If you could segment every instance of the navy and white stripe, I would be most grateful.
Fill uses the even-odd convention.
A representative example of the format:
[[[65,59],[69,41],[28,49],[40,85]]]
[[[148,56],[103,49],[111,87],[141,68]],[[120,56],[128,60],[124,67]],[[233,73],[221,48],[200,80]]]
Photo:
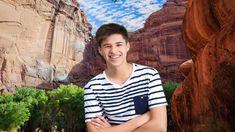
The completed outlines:
[[[129,120],[137,116],[134,104],[133,97],[137,96],[148,95],[148,105],[149,109],[153,108],[158,106],[167,105],[167,103],[159,74],[157,70],[153,68],[137,64],[133,64],[133,70],[131,75],[127,81],[123,85],[119,85],[115,84],[108,80],[104,72],[98,75],[89,81],[85,87],[84,101],[85,115],[85,122],[89,122],[91,118],[95,118],[98,115],[102,115],[107,117],[109,123],[114,124],[120,124]]]

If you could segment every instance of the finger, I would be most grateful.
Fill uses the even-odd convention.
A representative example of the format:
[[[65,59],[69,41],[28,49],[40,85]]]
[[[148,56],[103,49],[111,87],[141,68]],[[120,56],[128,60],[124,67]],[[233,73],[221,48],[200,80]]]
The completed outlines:
[[[103,127],[98,123],[94,121],[89,122],[94,126],[95,126],[95,128],[99,129]]]
[[[108,121],[102,116],[98,115],[97,116],[101,121],[106,122]]]
[[[103,128],[105,125],[105,121],[104,123],[101,119],[97,118],[95,118],[91,120],[94,124],[100,124],[97,126]]]
[[[108,120],[103,117],[104,116],[99,116],[98,114],[97,118],[98,118],[103,122],[102,126],[106,127],[110,127],[111,126],[108,121]]]
[[[104,124],[104,122],[99,118],[95,118],[91,121],[93,121],[100,124]]]
[[[97,122],[98,120],[100,124],[104,125],[108,123],[107,121],[103,116],[97,115]]]

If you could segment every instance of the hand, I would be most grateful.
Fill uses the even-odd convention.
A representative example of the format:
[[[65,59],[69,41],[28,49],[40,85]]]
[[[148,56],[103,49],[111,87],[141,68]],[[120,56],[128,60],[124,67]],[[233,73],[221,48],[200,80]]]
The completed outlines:
[[[107,120],[107,118],[106,120],[103,116],[97,115],[97,118],[95,118],[91,119],[91,124],[94,125],[97,129],[108,128],[106,127],[111,127],[111,126]]]

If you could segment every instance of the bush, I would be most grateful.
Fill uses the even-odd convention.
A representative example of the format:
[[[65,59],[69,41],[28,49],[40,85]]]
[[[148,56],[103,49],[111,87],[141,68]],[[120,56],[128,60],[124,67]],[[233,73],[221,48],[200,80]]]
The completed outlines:
[[[179,85],[178,83],[174,82],[167,82],[163,84],[163,88],[165,93],[168,104],[167,111],[167,119],[168,117],[167,122],[168,122],[167,125],[167,130],[168,132],[172,132],[174,131],[173,127],[173,123],[171,115],[171,99],[173,94],[175,90]]]
[[[11,131],[19,128],[29,119],[30,113],[28,107],[27,109],[27,104],[23,102],[18,102],[14,101],[14,96],[9,94],[0,94],[0,130],[7,131]]]
[[[55,126],[59,129],[64,129],[64,131],[76,132],[79,131],[85,131],[84,115],[83,98],[83,89],[75,85],[69,84],[71,85],[62,85],[57,89],[53,90],[48,93],[50,105],[52,111],[51,111],[54,116],[53,122],[54,122],[53,126]]]
[[[14,97],[16,102],[24,102],[29,110],[31,115],[29,119],[22,128],[24,132],[25,131],[34,131],[36,128],[41,127],[43,131],[46,125],[47,126],[46,122],[47,123],[45,118],[48,117],[46,113],[46,107],[48,98],[46,95],[44,90],[39,90],[32,87],[26,87],[28,86],[23,87],[20,87],[16,89],[16,93]]]
[[[168,104],[172,103],[171,102],[171,98],[175,90],[179,85],[177,82],[167,82],[163,84],[163,87],[165,94]]]
[[[16,89],[16,95],[6,94],[0,94],[0,131],[9,131],[16,130],[21,127],[21,131],[59,131],[80,132],[85,131],[84,115],[83,98],[83,89],[75,85],[69,84],[71,85],[62,85],[57,89],[48,92],[47,96],[44,90],[38,90],[32,87],[20,87]]]

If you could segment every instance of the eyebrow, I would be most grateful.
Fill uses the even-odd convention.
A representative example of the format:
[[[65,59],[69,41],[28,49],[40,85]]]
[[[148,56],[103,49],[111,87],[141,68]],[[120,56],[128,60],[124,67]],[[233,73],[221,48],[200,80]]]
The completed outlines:
[[[110,45],[112,44],[105,43],[101,45],[104,46]]]
[[[117,42],[114,44],[124,44],[124,42]]]
[[[101,44],[104,46],[110,45],[112,44],[106,43]],[[115,42],[115,44],[124,44],[124,42]]]

